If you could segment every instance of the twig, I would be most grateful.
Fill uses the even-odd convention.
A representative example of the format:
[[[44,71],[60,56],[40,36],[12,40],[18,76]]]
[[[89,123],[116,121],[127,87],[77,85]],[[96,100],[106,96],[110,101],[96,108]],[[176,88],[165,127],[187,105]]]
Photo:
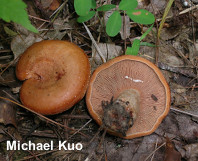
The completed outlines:
[[[99,47],[93,37],[88,27],[83,23],[84,26],[89,36],[92,41],[92,42],[94,45],[97,51],[103,62],[104,64],[106,61],[106,60]]]
[[[0,50],[0,53],[11,52],[11,50],[9,49],[3,49],[5,50]]]
[[[88,122],[79,129],[72,135],[67,139],[69,139],[74,136],[74,135],[78,133],[86,126],[93,120],[91,118]]]
[[[194,114],[193,114],[189,112],[184,111],[176,107],[171,107],[170,109],[174,111],[179,112],[183,114],[184,114],[198,118],[198,115]]]
[[[30,109],[23,105],[22,105],[19,103],[10,99],[3,97],[0,96],[0,99],[6,100],[11,102],[21,107],[22,107],[27,110],[33,113],[46,120],[50,122],[51,123],[56,124],[54,125],[58,125],[69,130],[76,131],[74,132],[78,131],[72,128],[70,128],[55,121],[50,119],[45,116],[43,116],[43,115],[36,112]],[[89,137],[83,133],[79,132],[78,133],[86,137]]]
[[[65,114],[59,117],[62,117],[60,118],[71,119],[91,119],[91,117],[87,115],[75,115],[69,114]]]
[[[150,153],[144,161],[146,161],[159,149],[165,145],[167,144],[165,143],[164,143],[158,147],[152,152],[151,151],[151,155]]]
[[[18,60],[18,56],[17,58],[10,62],[8,64],[0,73],[0,76],[12,65]]]
[[[3,60],[12,58],[12,55],[9,55],[5,56],[0,56],[0,60]]]
[[[186,13],[198,8],[198,5],[197,5],[190,7],[180,12],[179,15],[185,14]]]
[[[29,17],[34,19],[46,22],[50,22],[49,23],[52,21],[47,20],[37,17],[30,15],[28,15]]]
[[[172,47],[174,46],[167,43],[167,42],[161,39],[160,40],[160,44],[163,46],[167,45],[170,51],[171,50],[172,50],[177,53],[180,57],[184,59],[184,60],[187,64],[192,66],[195,67],[190,60],[187,59],[183,53],[179,50],[178,50],[174,47]]]
[[[50,16],[50,18],[56,14],[58,12],[60,11],[58,10],[61,10],[65,4],[66,4],[68,0],[67,0],[61,4]],[[46,20],[44,23],[40,25],[37,29],[39,30],[44,24],[45,26]],[[50,23],[54,21],[54,19],[50,21],[48,22]],[[55,15],[55,17],[56,17],[56,16]]]
[[[100,127],[96,133],[86,146],[87,147],[94,141],[92,140],[96,140],[95,139],[99,134],[102,129],[103,131],[104,126],[103,125],[101,126]],[[94,152],[94,148],[89,154],[85,160],[86,161],[90,161],[92,156],[93,156]]]
[[[58,151],[58,148],[50,151],[46,151],[42,153],[36,155],[37,157],[41,156],[54,152]],[[18,161],[26,161],[30,159],[34,158],[34,156],[29,156],[27,157],[22,158],[24,159],[15,160]]]
[[[103,154],[101,154],[97,161],[101,161],[104,156],[104,152]]]
[[[105,161],[109,161],[108,160],[106,149],[106,142],[104,140],[104,157]]]
[[[168,65],[161,62],[158,62],[158,66],[160,69],[167,70],[172,72],[181,74],[187,77],[196,78],[197,78],[197,75],[187,69],[183,69],[180,67],[176,67],[168,66]]]
[[[107,131],[108,130],[104,129],[104,132],[103,132],[101,140],[99,144],[98,149],[99,149],[104,141],[105,136]]]
[[[97,148],[97,151],[100,151],[101,145],[103,145],[103,152],[101,156],[98,160],[99,161],[103,160],[102,159],[105,155],[105,151],[104,146],[105,148],[104,144],[104,141],[106,133],[107,130],[105,128],[104,131],[102,135],[102,137],[99,144]]]
[[[89,142],[87,145],[88,146],[92,143],[95,138],[97,137],[101,130],[103,130],[104,126],[103,128],[103,125],[101,126],[100,127],[96,133],[93,137]]]
[[[155,154],[154,152],[151,158],[151,161],[153,161],[153,159],[155,155]],[[158,139],[157,140],[155,145],[155,149],[157,149]]]
[[[37,130],[31,133],[31,136],[44,137],[53,139],[57,139],[57,135],[54,134],[54,131],[50,130],[41,130],[41,131],[37,129]],[[23,127],[22,128],[18,128],[18,131],[21,133],[19,134],[26,135],[28,132],[30,130]]]
[[[60,11],[63,7],[68,1],[69,0],[65,0],[56,10],[51,14],[53,15],[50,15],[50,18],[58,12],[59,12],[59,9]]]
[[[181,15],[189,12],[193,10],[198,8],[198,5],[196,5],[191,7],[190,7],[180,12],[179,15]],[[166,19],[174,18],[173,17],[173,16],[167,16]],[[158,18],[157,21],[161,21],[162,19],[163,18]]]

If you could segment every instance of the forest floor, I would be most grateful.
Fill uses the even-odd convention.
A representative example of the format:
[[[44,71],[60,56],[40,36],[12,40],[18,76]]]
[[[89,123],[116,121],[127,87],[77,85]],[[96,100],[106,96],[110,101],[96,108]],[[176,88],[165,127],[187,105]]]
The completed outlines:
[[[198,33],[197,29],[198,25],[198,0],[189,1],[175,0],[169,14],[163,29],[158,43],[160,47],[141,46],[138,55],[153,62],[160,68],[170,87],[171,93],[171,108],[169,113],[154,133],[147,136],[127,140],[105,133],[89,115],[84,98],[69,110],[57,115],[42,117],[27,110],[9,101],[0,99],[0,160],[21,161],[29,160],[48,161],[54,160],[57,161],[91,161],[153,161],[198,161]],[[74,5],[72,0],[66,0],[63,2],[56,0],[46,0],[41,3],[40,0],[26,1],[28,14],[33,25],[39,30],[39,34],[35,34],[14,23],[6,23],[0,20],[0,65],[1,69],[0,84],[0,96],[6,98],[17,101],[20,105],[19,92],[22,82],[17,79],[15,75],[15,68],[19,55],[23,53],[29,46],[38,41],[55,39],[71,41],[83,49],[88,56],[90,60],[92,71],[103,63],[102,62],[83,24],[76,22],[77,16],[74,9]],[[121,15],[125,20],[123,24],[124,26],[120,33],[114,37],[109,37],[97,17],[94,17],[89,21],[85,23],[103,54],[108,60],[124,54],[127,46],[130,46],[134,39],[139,37],[150,27],[145,25],[141,25],[131,22],[126,15]],[[166,0],[142,0],[137,7],[146,9],[154,14],[156,18],[156,22],[152,30],[143,41],[152,44],[156,44],[156,33],[165,9],[167,2]],[[37,143],[50,143],[52,140],[54,144],[54,149],[46,151],[26,150],[6,150],[6,144],[8,140],[20,140],[22,143],[30,141]],[[58,141],[65,141],[66,139],[68,143],[80,143],[84,146],[82,150],[58,150]],[[52,1],[56,1],[54,8],[50,10],[50,5]],[[119,1],[109,0],[108,3],[119,4]],[[108,1],[100,0],[97,4],[106,4]],[[53,14],[56,10],[60,6],[58,14]],[[66,126],[75,130],[67,130]]]

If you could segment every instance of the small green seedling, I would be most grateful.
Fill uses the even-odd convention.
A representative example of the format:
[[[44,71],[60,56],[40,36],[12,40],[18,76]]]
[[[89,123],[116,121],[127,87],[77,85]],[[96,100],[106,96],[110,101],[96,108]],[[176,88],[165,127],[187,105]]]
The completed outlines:
[[[147,46],[154,47],[154,45],[146,42],[142,42],[141,44],[141,42],[152,29],[153,27],[153,23],[148,30],[143,34],[142,35],[140,38],[141,39],[135,39],[133,42],[132,47],[127,47],[126,53],[124,54],[129,55],[137,55],[139,51],[140,46]]]
[[[74,0],[74,7],[76,12],[79,16],[77,20],[80,24],[89,20],[98,12],[104,12],[112,10],[113,12],[107,21],[106,26],[106,32],[110,37],[116,36],[119,32],[122,26],[122,22],[121,13],[125,12],[129,17],[131,20],[137,23],[146,25],[154,23],[155,19],[154,15],[148,11],[143,9],[136,9],[138,5],[138,4],[137,0],[121,0],[118,6],[118,8],[116,5],[112,4],[103,5],[97,8],[96,7],[96,1],[94,0]],[[127,54],[133,55],[137,55],[141,43],[140,41],[149,33],[153,26],[153,25],[148,29],[147,33],[146,31],[139,40],[137,39],[134,40],[132,47],[128,47],[126,53]]]
[[[29,18],[28,20],[28,15],[25,9],[27,8],[27,5],[21,0],[0,0],[0,18],[7,22],[8,22],[12,21],[21,25],[27,29],[33,32],[38,33],[37,29],[31,24]]]

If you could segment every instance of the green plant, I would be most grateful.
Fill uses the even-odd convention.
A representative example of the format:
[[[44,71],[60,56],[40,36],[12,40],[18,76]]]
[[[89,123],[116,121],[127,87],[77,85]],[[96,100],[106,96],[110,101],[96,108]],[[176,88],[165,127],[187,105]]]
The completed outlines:
[[[31,24],[29,18],[28,20],[28,15],[25,9],[26,9],[27,6],[26,5],[22,0],[0,0],[0,18],[7,22],[8,22],[12,21],[21,25],[27,29],[33,32],[38,33],[37,29]]]
[[[129,55],[137,55],[139,51],[140,46],[147,46],[154,47],[154,45],[146,42],[142,42],[141,44],[141,42],[152,29],[153,27],[153,23],[148,30],[143,34],[142,35],[140,38],[141,39],[135,39],[133,42],[132,47],[127,47],[126,53],[124,54]]]
[[[110,36],[112,37],[117,35],[121,29],[122,23],[121,13],[125,12],[129,17],[132,20],[137,23],[146,25],[154,23],[155,19],[154,15],[148,11],[143,9],[136,9],[138,5],[138,4],[137,0],[121,0],[118,6],[111,4],[103,5],[97,8],[96,7],[96,1],[94,0],[74,0],[74,7],[76,12],[79,16],[77,20],[80,23],[82,23],[89,20],[96,14],[98,14],[98,12],[104,12],[112,10],[113,12],[109,18],[106,23],[106,33]],[[136,39],[134,41],[132,47],[128,47],[126,53],[127,54],[133,55],[137,55],[140,47],[141,43],[140,41],[149,33],[152,28],[153,24],[144,35],[139,39],[140,40]]]

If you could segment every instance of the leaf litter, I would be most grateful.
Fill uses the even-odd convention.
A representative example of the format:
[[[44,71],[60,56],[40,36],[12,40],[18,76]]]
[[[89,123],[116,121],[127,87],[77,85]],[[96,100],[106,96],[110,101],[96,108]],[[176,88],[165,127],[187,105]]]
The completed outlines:
[[[67,140],[71,142],[82,142],[85,148],[80,152],[66,151],[60,151],[38,152],[27,153],[22,151],[14,153],[10,158],[12,160],[19,159],[23,160],[37,158],[44,160],[53,160],[57,159],[61,160],[70,158],[70,160],[99,160],[102,155],[103,160],[116,161],[142,161],[149,160],[158,161],[176,157],[181,160],[194,161],[198,160],[197,144],[198,136],[198,118],[185,114],[185,112],[191,113],[198,116],[198,90],[197,69],[198,59],[196,50],[197,42],[195,33],[192,28],[196,31],[197,19],[194,15],[193,20],[187,13],[182,16],[174,16],[174,9],[179,13],[186,8],[180,1],[176,0],[174,8],[172,8],[171,13],[173,17],[167,20],[168,28],[162,28],[160,44],[159,65],[170,86],[172,98],[171,99],[171,108],[176,107],[184,113],[171,110],[157,130],[151,135],[130,140],[125,140],[103,133],[103,131],[98,131],[99,128],[94,121],[88,122],[86,117],[89,117],[84,99],[81,101],[70,110],[58,115],[49,117],[57,122],[75,129],[79,129],[84,135],[78,133],[73,136],[74,132],[63,128],[56,124],[52,124],[47,120],[37,116],[19,107],[14,107],[17,112],[11,112],[13,108],[9,109],[13,104],[6,101],[1,101],[1,107],[6,106],[5,114],[0,117],[1,121],[0,139],[1,149],[0,157],[4,158],[12,153],[3,149],[5,140],[9,140],[14,138],[20,140],[24,137],[28,140],[32,140],[45,143],[52,139],[57,146],[57,140]],[[44,9],[40,6],[39,10],[35,7],[33,3],[27,3],[35,9],[34,13],[30,10],[34,16],[46,20],[41,27],[41,20],[36,19],[32,19],[37,27],[40,27],[40,34],[36,35],[13,26],[12,30],[20,34],[15,37],[7,40],[4,32],[1,37],[3,49],[11,49],[15,60],[29,46],[35,42],[45,39],[61,39],[71,41],[79,45],[88,55],[92,64],[93,69],[103,63],[97,53],[83,25],[73,23],[75,16],[72,2],[68,1],[66,6],[67,12],[59,14],[51,24],[48,21],[50,15],[44,13]],[[109,40],[103,32],[97,33],[101,31],[99,21],[93,21],[86,24],[90,30],[93,37],[96,41],[106,60],[111,59],[122,54],[124,50],[124,45],[129,45],[130,40],[141,35],[142,31],[141,26],[135,25],[131,22],[127,24],[127,33],[121,33],[126,35],[127,40],[123,40],[123,36],[117,36]],[[15,77],[10,78],[14,83],[10,85],[6,77],[9,72],[1,76],[4,83],[1,83],[2,89],[8,90],[9,96],[1,94],[0,96],[13,97],[19,102],[18,91],[13,92],[13,88],[21,88]],[[162,17],[166,1],[162,0],[158,1],[153,0],[145,6],[144,2],[141,6],[156,14],[157,19]],[[145,46],[140,48],[139,55],[155,63],[155,48]],[[155,44],[154,34],[150,33],[143,41]],[[194,26],[189,24],[189,20],[194,21]],[[129,25],[130,27],[131,35],[129,35]],[[90,140],[94,137],[93,141],[90,144]],[[153,33],[158,30],[154,28]],[[102,149],[102,151],[98,150],[98,147]],[[57,24],[61,24],[59,28]],[[16,66],[13,63],[12,67]],[[92,154],[90,158],[87,157]],[[165,161],[172,161],[170,159]]]

